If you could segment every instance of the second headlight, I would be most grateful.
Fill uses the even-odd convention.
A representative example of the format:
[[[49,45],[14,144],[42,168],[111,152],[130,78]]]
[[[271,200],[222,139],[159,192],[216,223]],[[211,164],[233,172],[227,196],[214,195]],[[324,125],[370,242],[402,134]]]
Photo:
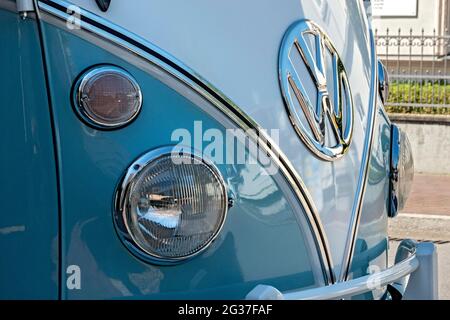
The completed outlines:
[[[393,124],[391,132],[391,152],[390,185],[390,203],[389,216],[394,217],[403,209],[410,193],[414,176],[414,163],[411,146],[406,133],[399,129],[397,125]]]

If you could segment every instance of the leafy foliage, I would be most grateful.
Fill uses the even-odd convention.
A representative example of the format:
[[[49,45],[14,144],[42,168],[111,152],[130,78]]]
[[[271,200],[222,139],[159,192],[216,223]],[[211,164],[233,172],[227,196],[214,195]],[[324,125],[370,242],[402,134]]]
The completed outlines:
[[[422,85],[416,82],[410,83],[400,83],[391,83],[389,98],[386,108],[387,111],[391,113],[407,113],[430,114],[450,114],[450,88],[450,84],[442,84],[434,83],[436,84],[427,83]],[[449,107],[433,107],[425,106],[428,104],[442,105],[447,104]],[[423,104],[423,106],[408,106],[408,103]],[[388,103],[399,103],[399,106],[392,106]],[[405,102],[404,106],[400,105]]]

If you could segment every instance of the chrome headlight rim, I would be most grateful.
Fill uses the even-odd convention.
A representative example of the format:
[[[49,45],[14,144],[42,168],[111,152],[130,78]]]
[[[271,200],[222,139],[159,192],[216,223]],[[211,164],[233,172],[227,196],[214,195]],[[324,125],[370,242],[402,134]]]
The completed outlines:
[[[387,70],[385,65],[380,61],[382,60],[378,60],[378,92],[380,96],[381,102],[382,100],[383,105],[386,105],[388,101],[389,97],[389,74]]]
[[[388,214],[389,218],[395,218],[402,209],[403,211],[405,203],[408,198],[414,176],[414,161],[412,154],[411,146],[408,138],[405,132],[400,129],[397,125],[393,124],[391,126],[391,145],[390,168],[390,173],[389,192],[390,196]]]
[[[226,185],[222,175],[216,165],[197,151],[192,149],[188,152],[177,152],[178,146],[164,146],[147,152],[136,159],[127,169],[115,191],[113,214],[113,218],[116,231],[120,239],[127,249],[134,255],[145,262],[158,265],[175,265],[189,260],[205,252],[218,237],[223,229],[227,218],[229,206],[229,199]],[[197,251],[190,254],[179,257],[167,257],[149,252],[139,244],[133,235],[132,230],[127,221],[127,210],[130,210],[128,199],[132,188],[140,172],[143,170],[152,162],[167,156],[173,154],[188,156],[192,157],[200,161],[212,172],[219,183],[223,197],[223,211],[219,225],[212,237],[206,242]]]
[[[141,112],[143,103],[143,96],[141,88],[135,78],[128,72],[122,68],[114,65],[104,64],[96,65],[90,67],[79,75],[78,78],[73,87],[73,92],[72,96],[74,109],[76,114],[84,123],[93,128],[108,131],[122,128],[133,122]],[[83,95],[84,90],[91,80],[102,74],[109,74],[107,73],[123,76],[131,85],[136,93],[136,109],[132,114],[132,115],[125,120],[121,121],[117,121],[114,123],[109,123],[98,118],[89,113],[84,106]]]
[[[391,130],[391,146],[390,169],[390,200],[389,217],[393,218],[393,217],[397,216],[399,210],[398,205],[398,199],[399,169],[399,165],[401,149],[400,140],[400,130],[396,125],[392,125]]]

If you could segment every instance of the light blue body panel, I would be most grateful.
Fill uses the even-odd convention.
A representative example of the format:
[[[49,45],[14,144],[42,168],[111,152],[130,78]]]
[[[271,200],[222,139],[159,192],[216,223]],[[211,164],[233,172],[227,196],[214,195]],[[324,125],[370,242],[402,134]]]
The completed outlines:
[[[163,146],[177,144],[171,138],[173,131],[180,128],[188,129],[194,137],[194,121],[202,121],[203,131],[212,128],[225,132],[225,125],[204,112],[196,104],[143,70],[138,58],[132,63],[120,55],[113,44],[101,46],[85,34],[46,22],[41,22],[51,102],[49,107],[37,25],[34,19],[20,21],[17,14],[0,10],[1,43],[8,43],[7,49],[0,50],[1,94],[1,160],[2,194],[7,200],[0,205],[0,248],[3,254],[0,264],[0,298],[101,299],[133,298],[138,299],[168,299],[175,298],[198,299],[241,299],[258,284],[272,285],[282,292],[324,285],[317,275],[316,252],[308,228],[299,225],[298,215],[304,214],[286,196],[286,187],[269,175],[264,175],[260,165],[233,165],[217,164],[235,200],[219,237],[206,252],[193,259],[175,266],[159,266],[143,262],[129,252],[119,239],[113,222],[114,198],[117,185],[130,164],[145,152]],[[390,124],[380,103],[376,113],[369,171],[349,279],[367,275],[373,267],[383,269],[387,264],[387,213],[389,181]],[[79,119],[73,109],[73,84],[86,69],[99,64],[116,65],[128,71],[140,84],[144,99],[141,113],[130,125],[115,131],[102,131],[90,127]],[[73,264],[81,268],[81,290],[69,290],[66,286],[66,269]],[[385,290],[381,288],[358,298],[373,299],[382,298]],[[58,213],[58,198],[61,204],[60,217]],[[331,179],[327,188],[334,189]],[[347,180],[344,175],[335,179]]]
[[[176,266],[158,266],[142,262],[133,256],[120,241],[113,224],[113,200],[116,187],[128,166],[144,152],[166,145],[175,144],[171,139],[172,132],[179,127],[193,130],[194,121],[202,121],[203,129],[214,128],[223,131],[223,126],[204,113],[187,99],[141,70],[93,44],[79,38],[63,29],[44,23],[43,27],[55,123],[59,143],[57,147],[60,164],[62,215],[62,273],[72,264],[81,268],[81,290],[68,290],[63,288],[63,298],[97,299],[102,298],[206,298],[243,298],[256,284],[265,283],[287,290],[317,285],[313,273],[308,246],[298,225],[293,211],[279,188],[270,176],[264,176],[257,165],[217,165],[230,189],[236,194],[235,204],[229,211],[225,225],[219,237],[205,254]],[[77,118],[71,104],[71,86],[85,69],[97,64],[112,64],[122,67],[132,74],[141,86],[144,101],[140,115],[133,123],[122,129],[114,131],[100,131],[87,126]]]
[[[347,271],[353,239],[355,222],[360,210],[360,197],[368,159],[369,134],[372,130],[373,98],[377,94],[375,70],[377,66],[377,59],[373,53],[374,47],[371,43],[370,27],[361,1],[349,0],[285,0],[281,1],[265,0],[233,0],[223,1],[197,0],[195,6],[186,1],[144,0],[130,2],[116,1],[107,12],[101,12],[93,1],[71,0],[75,4],[104,19],[104,21],[138,36],[142,40],[157,46],[174,57],[214,86],[256,122],[261,128],[279,130],[279,147],[301,178],[316,208],[316,213],[323,227],[332,259],[332,268],[338,279],[343,280]],[[353,135],[349,150],[342,160],[329,162],[318,159],[298,136],[288,116],[280,84],[279,64],[283,38],[290,26],[305,18],[319,25],[331,40],[346,69],[354,104]],[[309,97],[314,97],[317,89],[304,67],[297,70],[305,77],[301,80],[307,87]],[[301,57],[292,58],[300,63]],[[45,0],[53,2],[62,0]]]
[[[56,169],[53,146],[51,124],[37,24],[35,20],[21,21],[17,13],[0,9],[0,83],[0,175],[1,179],[0,190],[1,197],[0,206],[0,299],[58,299],[58,203]]]
[[[359,227],[356,239],[355,250],[350,268],[349,279],[354,279],[365,275],[383,270],[387,265],[388,236],[387,232],[388,224],[388,209],[390,166],[391,134],[391,125],[380,102],[378,105],[374,129],[374,137],[372,150],[372,154],[370,159],[368,176],[361,218],[359,223]],[[364,295],[354,298],[375,299],[379,299],[383,296],[385,292],[384,288],[380,288]]]

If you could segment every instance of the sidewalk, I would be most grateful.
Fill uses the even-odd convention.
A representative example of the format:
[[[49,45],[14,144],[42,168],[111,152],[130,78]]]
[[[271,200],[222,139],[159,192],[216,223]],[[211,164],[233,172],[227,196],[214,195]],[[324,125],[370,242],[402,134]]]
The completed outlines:
[[[406,213],[432,215],[445,215],[450,216],[450,175],[445,176],[433,175],[415,174],[414,180],[411,192],[403,212]]]
[[[431,241],[435,243],[438,249],[439,295],[440,299],[450,299],[450,282],[448,278],[450,271],[450,176],[445,176],[416,174],[414,180],[411,193],[404,210],[399,216],[393,219],[389,219],[389,232],[390,240],[389,261],[393,263],[397,245],[398,245],[400,240],[408,238],[423,241]]]
[[[410,238],[418,240],[425,240],[441,242],[450,242],[450,176],[416,174],[414,180],[410,196],[403,211],[394,219],[389,219],[389,237],[399,239]]]

